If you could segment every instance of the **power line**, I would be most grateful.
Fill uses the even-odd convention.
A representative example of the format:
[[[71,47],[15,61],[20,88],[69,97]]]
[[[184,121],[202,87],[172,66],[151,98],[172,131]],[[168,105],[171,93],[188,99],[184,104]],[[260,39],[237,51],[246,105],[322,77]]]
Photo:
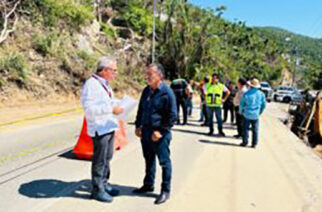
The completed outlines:
[[[319,15],[318,16],[311,26],[313,27],[310,27],[310,33],[308,33],[312,36],[314,36],[318,30],[319,30],[322,23],[322,13]]]

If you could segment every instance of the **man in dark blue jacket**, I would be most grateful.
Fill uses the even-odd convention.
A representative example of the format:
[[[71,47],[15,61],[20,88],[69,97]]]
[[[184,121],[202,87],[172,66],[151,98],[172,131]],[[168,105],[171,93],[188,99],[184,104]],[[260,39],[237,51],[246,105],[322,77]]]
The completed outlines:
[[[164,70],[160,64],[150,64],[146,71],[146,77],[148,86],[144,89],[141,98],[135,124],[136,128],[135,134],[141,138],[142,149],[146,165],[146,170],[143,187],[133,190],[134,193],[141,193],[152,192],[154,189],[154,184],[156,168],[156,157],[158,157],[162,170],[162,184],[161,193],[156,199],[155,204],[160,204],[164,202],[169,198],[172,170],[169,145],[172,138],[171,135],[171,129],[177,119],[177,110],[175,97],[173,91],[163,82]]]

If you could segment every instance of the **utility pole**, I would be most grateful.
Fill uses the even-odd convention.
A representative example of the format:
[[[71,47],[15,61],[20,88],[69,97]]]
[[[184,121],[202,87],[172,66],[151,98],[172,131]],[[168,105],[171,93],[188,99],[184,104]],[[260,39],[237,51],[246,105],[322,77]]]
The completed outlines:
[[[156,62],[155,61],[155,49],[156,43],[155,45],[156,39],[156,22],[157,6],[157,0],[153,0],[153,31],[152,46],[152,63]]]
[[[295,85],[296,75],[297,61],[297,52],[296,48],[293,47],[292,52],[294,56],[294,68],[292,76],[292,87],[296,86]]]
[[[293,55],[294,59],[294,69],[292,73],[292,87],[296,86],[295,85],[296,76],[297,60],[297,50],[295,46],[289,41],[293,40],[289,37],[288,37],[284,40],[291,45],[291,54],[289,55]],[[290,57],[290,61],[291,59],[293,57]]]

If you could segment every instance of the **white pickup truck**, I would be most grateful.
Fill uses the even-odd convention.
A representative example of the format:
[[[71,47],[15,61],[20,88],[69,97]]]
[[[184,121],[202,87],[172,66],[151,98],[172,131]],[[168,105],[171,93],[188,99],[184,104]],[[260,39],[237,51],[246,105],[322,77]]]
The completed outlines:
[[[289,86],[278,86],[274,91],[273,97],[274,101],[278,101],[282,102],[289,103],[292,101],[299,101],[303,98],[302,97],[301,93],[294,88],[295,87]]]
[[[268,82],[262,82],[260,83],[261,87],[260,90],[264,93],[267,100],[269,103],[272,100],[273,90]]]

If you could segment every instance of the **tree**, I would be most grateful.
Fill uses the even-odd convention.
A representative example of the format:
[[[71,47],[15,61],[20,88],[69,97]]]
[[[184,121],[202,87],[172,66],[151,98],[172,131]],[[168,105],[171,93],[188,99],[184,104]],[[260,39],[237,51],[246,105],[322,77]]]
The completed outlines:
[[[15,31],[17,23],[18,23],[19,17],[16,11],[19,4],[20,4],[21,0],[2,0],[2,1],[0,5],[0,9],[1,15],[0,20],[1,28],[0,39],[0,44],[6,40],[9,35]]]

